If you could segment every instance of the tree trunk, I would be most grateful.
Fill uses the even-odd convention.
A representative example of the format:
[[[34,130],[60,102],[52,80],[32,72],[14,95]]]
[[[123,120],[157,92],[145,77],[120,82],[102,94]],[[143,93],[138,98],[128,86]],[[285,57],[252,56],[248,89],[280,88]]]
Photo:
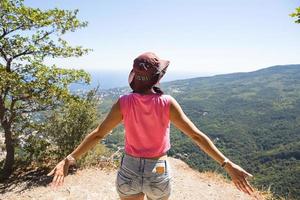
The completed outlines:
[[[11,174],[12,174],[13,170],[15,151],[14,146],[14,142],[12,136],[12,132],[11,119],[8,119],[5,115],[7,110],[5,106],[6,99],[9,93],[9,87],[5,87],[5,89],[1,92],[5,92],[4,93],[0,93],[0,118],[1,124],[4,130],[5,135],[6,155],[5,161],[2,173],[2,178],[4,179],[8,179]],[[8,58],[10,59],[4,59],[7,61],[6,66],[6,71],[11,74],[11,68],[12,58]],[[11,114],[13,113],[12,110],[14,105],[13,105],[11,101],[10,110]]]
[[[14,157],[14,151],[15,151],[12,137],[12,133],[10,127],[4,127],[5,136],[6,152],[7,153],[6,156],[3,171],[2,177],[5,179],[9,178],[13,171]]]

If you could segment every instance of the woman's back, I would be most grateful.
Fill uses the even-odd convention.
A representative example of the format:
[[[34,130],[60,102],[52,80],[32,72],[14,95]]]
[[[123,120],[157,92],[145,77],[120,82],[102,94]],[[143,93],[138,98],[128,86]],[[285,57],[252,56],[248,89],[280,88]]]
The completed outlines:
[[[125,128],[125,152],[131,155],[138,157],[156,157],[165,154],[170,148],[169,134],[170,124],[169,114],[170,102],[170,95],[154,94],[149,94],[145,95],[137,93],[130,93],[119,98],[121,112],[123,116],[123,121]]]

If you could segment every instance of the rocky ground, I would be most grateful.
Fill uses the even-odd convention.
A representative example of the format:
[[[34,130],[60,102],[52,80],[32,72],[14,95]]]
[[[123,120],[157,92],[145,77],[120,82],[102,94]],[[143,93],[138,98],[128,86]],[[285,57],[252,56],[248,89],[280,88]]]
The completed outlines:
[[[49,180],[44,175],[40,177],[38,185],[29,184],[26,180],[8,186],[0,185],[2,192],[0,195],[0,199],[11,200],[92,200],[117,200],[118,196],[115,187],[116,170],[104,170],[93,168],[88,169],[80,170],[75,173],[75,174],[67,176],[65,182],[64,186],[54,189],[48,186]],[[241,192],[231,183],[219,175],[211,172],[200,173],[192,169],[182,161],[174,158],[169,158],[173,177],[172,182],[172,191],[171,200],[240,200],[265,199],[256,191],[256,198],[255,198]]]

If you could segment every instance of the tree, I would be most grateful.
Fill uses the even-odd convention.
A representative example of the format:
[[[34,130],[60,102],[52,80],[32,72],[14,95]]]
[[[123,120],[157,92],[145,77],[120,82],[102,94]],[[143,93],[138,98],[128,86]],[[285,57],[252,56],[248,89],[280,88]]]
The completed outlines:
[[[43,113],[42,118],[40,117],[38,122],[31,123],[31,127],[26,127],[28,128],[22,132],[28,133],[19,138],[20,140],[21,156],[20,160],[28,164],[33,162],[40,165],[51,164],[48,160],[57,162],[71,152],[82,140],[86,134],[86,133],[91,131],[91,129],[98,125],[97,120],[97,107],[99,104],[99,98],[97,94],[98,89],[93,89],[89,91],[80,93],[80,99],[72,99],[67,103],[49,112]],[[35,126],[36,123],[37,125],[44,124],[41,126]],[[17,151],[16,155],[18,155]]]
[[[79,145],[79,144],[84,138],[87,131],[88,130],[97,126],[97,109],[99,102],[97,95],[97,89],[90,91],[86,94],[79,100],[73,100],[65,106],[61,107],[51,114],[43,132],[48,136],[52,144],[55,148],[54,153],[59,160],[68,154],[73,151],[74,147]]]
[[[70,100],[78,97],[70,92],[68,88],[70,84],[75,82],[86,83],[90,82],[90,76],[82,70],[65,69],[59,68],[56,65],[48,66],[44,63],[45,58],[65,58],[74,56],[76,57],[81,56],[90,50],[78,46],[72,47],[62,37],[65,33],[72,32],[80,28],[87,26],[87,22],[82,22],[77,19],[78,10],[71,11],[56,9],[42,10],[25,6],[23,0],[1,0],[0,3],[0,104],[0,121],[5,134],[6,156],[3,169],[3,177],[7,179],[13,171],[13,166],[15,158],[15,147],[17,144],[17,140],[26,126],[29,126],[31,121],[37,119],[37,113],[53,109],[58,106]]]
[[[294,21],[297,23],[300,23],[300,7],[299,7],[297,8],[296,8],[295,12],[290,15],[291,16],[297,19]]]

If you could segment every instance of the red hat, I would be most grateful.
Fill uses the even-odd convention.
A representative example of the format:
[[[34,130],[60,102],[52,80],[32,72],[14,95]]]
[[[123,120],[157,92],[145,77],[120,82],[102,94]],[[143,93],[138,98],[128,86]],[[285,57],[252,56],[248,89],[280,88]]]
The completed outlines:
[[[133,64],[133,68],[130,73],[129,76],[128,81],[131,88],[136,92],[142,92],[153,87],[154,86],[158,85],[160,80],[166,72],[167,68],[169,65],[169,61],[160,59],[153,53],[151,52],[147,52],[142,54],[135,59]]]

